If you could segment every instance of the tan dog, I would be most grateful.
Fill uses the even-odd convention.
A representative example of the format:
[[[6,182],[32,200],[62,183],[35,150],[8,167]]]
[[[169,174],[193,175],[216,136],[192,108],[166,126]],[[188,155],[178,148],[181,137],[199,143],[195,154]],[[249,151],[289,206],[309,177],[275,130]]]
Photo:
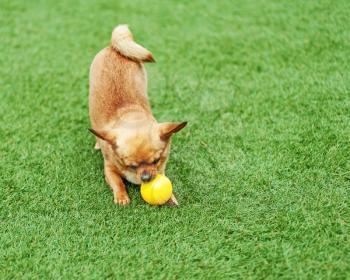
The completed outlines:
[[[139,184],[143,181],[149,181],[158,173],[164,173],[165,168],[170,148],[171,136],[186,126],[187,122],[175,123],[157,123],[151,111],[147,96],[147,78],[143,62],[154,62],[152,54],[146,49],[134,42],[131,33],[126,25],[119,25],[112,32],[111,46],[103,49],[95,56],[90,69],[90,82],[89,113],[92,126],[90,130],[96,137],[96,149],[101,149],[104,159],[104,167],[105,177],[113,192],[114,202],[122,205],[128,204],[130,200],[123,182],[122,177],[135,184]],[[174,195],[168,203],[178,205]]]

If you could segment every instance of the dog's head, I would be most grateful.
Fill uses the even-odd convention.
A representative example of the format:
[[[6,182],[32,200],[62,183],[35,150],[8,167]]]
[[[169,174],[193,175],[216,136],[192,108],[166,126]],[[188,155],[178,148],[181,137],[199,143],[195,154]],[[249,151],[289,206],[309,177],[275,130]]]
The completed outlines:
[[[114,129],[108,130],[101,130],[89,129],[92,133],[109,144],[121,171],[128,174],[132,173],[137,180],[133,181],[145,182],[150,181],[159,172],[163,171],[164,165],[167,159],[169,153],[171,136],[186,126],[187,122],[173,123],[139,122],[125,125],[121,125]]]

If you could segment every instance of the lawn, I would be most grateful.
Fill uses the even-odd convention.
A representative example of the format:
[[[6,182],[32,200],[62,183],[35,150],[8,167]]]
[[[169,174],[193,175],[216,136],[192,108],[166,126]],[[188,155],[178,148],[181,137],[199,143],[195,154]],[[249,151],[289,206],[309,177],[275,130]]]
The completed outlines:
[[[109,1],[103,0],[75,1],[1,1],[0,6],[0,259],[0,279],[346,279],[350,278],[350,10],[350,1],[243,1]],[[133,203],[125,207],[113,205],[112,195],[103,178],[103,163],[101,154],[93,150],[94,139],[88,131],[88,78],[89,66],[95,54],[109,43],[112,28],[119,23],[128,23],[137,41],[152,51],[157,63],[147,65],[149,80],[149,95],[154,113],[159,121],[189,121],[189,126],[174,137],[167,174],[171,179],[180,204],[179,208],[149,206],[141,200],[138,187],[129,184],[128,190]]]

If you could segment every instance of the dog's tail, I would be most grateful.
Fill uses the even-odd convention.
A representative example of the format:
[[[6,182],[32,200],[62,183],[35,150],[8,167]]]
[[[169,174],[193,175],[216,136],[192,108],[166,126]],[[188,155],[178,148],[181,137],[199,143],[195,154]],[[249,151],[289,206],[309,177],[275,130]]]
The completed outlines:
[[[112,33],[111,46],[122,55],[132,60],[139,62],[155,62],[151,52],[135,42],[134,42],[132,34],[129,29],[127,25],[119,25],[115,27]]]

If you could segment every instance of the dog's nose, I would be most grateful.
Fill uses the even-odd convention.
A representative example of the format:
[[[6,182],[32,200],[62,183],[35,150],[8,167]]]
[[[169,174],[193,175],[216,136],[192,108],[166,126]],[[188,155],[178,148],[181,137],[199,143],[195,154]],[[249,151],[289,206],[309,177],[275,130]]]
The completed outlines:
[[[141,175],[141,180],[144,182],[149,182],[152,178],[151,174],[147,172],[143,172]]]

